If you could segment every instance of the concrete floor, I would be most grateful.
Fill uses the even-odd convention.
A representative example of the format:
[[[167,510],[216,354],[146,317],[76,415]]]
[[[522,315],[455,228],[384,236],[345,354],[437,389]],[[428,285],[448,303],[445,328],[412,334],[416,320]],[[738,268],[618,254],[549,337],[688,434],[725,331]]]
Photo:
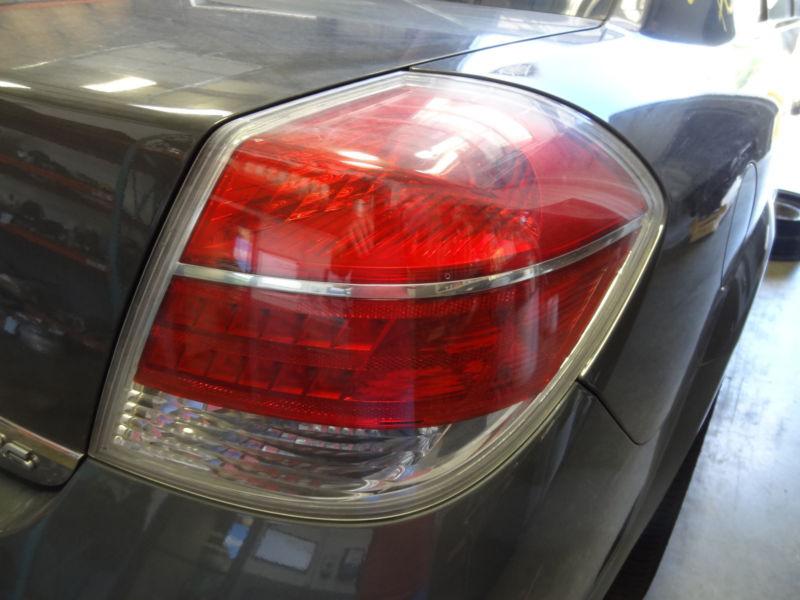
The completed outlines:
[[[800,263],[771,263],[757,296],[737,350],[731,360],[702,451],[681,512],[659,570],[646,600],[780,599],[800,599]]]

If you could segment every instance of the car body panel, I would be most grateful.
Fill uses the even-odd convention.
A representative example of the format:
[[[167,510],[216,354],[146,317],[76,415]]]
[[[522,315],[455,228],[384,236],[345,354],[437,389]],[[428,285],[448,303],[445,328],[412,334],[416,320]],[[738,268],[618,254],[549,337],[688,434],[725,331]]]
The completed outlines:
[[[627,140],[649,166],[664,188],[669,216],[661,246],[612,336],[552,417],[513,458],[479,485],[446,503],[398,520],[346,525],[300,522],[242,510],[159,486],[87,458],[63,489],[46,490],[0,475],[0,505],[5,515],[0,536],[0,595],[12,598],[153,597],[242,598],[269,593],[281,598],[415,598],[602,597],[675,474],[708,411],[760,280],[771,243],[771,189],[766,176],[779,103],[762,86],[761,71],[741,69],[741,40],[702,28],[682,42],[649,24],[618,15],[604,26],[538,14],[528,18],[548,26],[505,39],[485,24],[442,31],[438,15],[430,32],[352,17],[347,28],[297,17],[201,8],[190,3],[110,2],[106,8],[91,4],[98,28],[85,40],[65,24],[64,44],[48,55],[34,39],[23,44],[30,60],[0,63],[0,80],[29,88],[0,87],[0,127],[42,141],[29,148],[17,137],[9,161],[0,165],[0,203],[8,181],[49,206],[45,213],[19,202],[1,208],[0,245],[2,305],[0,358],[13,367],[0,372],[0,416],[15,419],[74,449],[84,449],[112,348],[132,291],[170,201],[199,144],[222,120],[319,89],[403,67],[499,80],[554,96],[583,110]],[[48,88],[60,65],[68,75],[85,53],[106,63],[92,78]],[[211,82],[180,81],[182,70],[215,57],[260,68],[243,72],[223,61]],[[96,92],[80,86],[113,82],[128,76],[168,82],[120,92]],[[151,57],[151,71],[132,71],[128,45]],[[103,233],[100,243],[75,233],[76,214]],[[54,306],[73,317],[43,327]],[[46,31],[41,14],[20,20],[34,31]],[[96,175],[97,182],[75,182],[79,164]],[[697,0],[691,10],[716,10],[716,2]],[[62,3],[61,18],[87,3]],[[34,323],[22,341],[20,314]],[[54,350],[53,329],[70,342]],[[374,54],[383,36],[390,56]],[[81,251],[64,253],[65,239]],[[17,326],[7,320],[12,300]],[[305,26],[314,36],[298,36]]]
[[[115,0],[108,2],[26,3],[0,6],[0,29],[6,44],[0,57],[0,363],[0,416],[74,451],[84,452],[113,346],[132,292],[171,198],[195,151],[210,130],[228,118],[327,87],[423,61],[497,44],[596,26],[592,20],[437,2],[434,12],[424,3],[378,3],[353,0],[333,9],[324,3],[307,1],[288,4],[277,0],[261,0],[244,3]]]
[[[590,590],[647,475],[652,448],[635,447],[593,395],[576,385],[548,426],[535,437],[536,452],[521,453],[490,480],[443,506],[399,520],[351,525],[305,523],[246,512],[171,491],[89,460],[39,516],[36,525],[0,539],[0,547],[8,558],[0,564],[0,596],[14,598],[219,598],[236,599],[267,595],[283,598],[518,598],[521,589],[534,589],[540,598],[582,597]],[[49,543],[35,543],[32,530]],[[87,531],[104,531],[104,536],[86,535]]]

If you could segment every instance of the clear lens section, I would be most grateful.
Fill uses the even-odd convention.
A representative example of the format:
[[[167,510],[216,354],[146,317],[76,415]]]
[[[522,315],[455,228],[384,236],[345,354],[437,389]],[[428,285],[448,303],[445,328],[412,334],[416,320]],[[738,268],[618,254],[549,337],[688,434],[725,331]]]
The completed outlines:
[[[332,497],[373,490],[388,481],[396,482],[408,479],[438,444],[448,427],[385,430],[353,428],[305,423],[269,418],[180,398],[135,385],[125,405],[114,443],[134,452],[209,473],[232,483],[267,490],[279,487],[286,493]]]
[[[660,195],[645,169],[618,140],[583,116],[549,100],[505,86],[441,76],[402,74],[307,99],[232,123],[211,138],[180,195],[137,296],[113,364],[92,451],[95,456],[152,479],[222,501],[304,518],[351,520],[382,518],[424,508],[462,491],[499,466],[537,430],[600,347],[632,291],[657,241],[663,217]]]
[[[352,519],[407,512],[408,506],[442,497],[459,469],[467,469],[522,410],[520,405],[475,419],[445,426],[386,430],[340,427],[270,418],[184,399],[134,384],[127,397],[106,453],[119,463],[168,483],[204,495],[245,505],[270,508],[273,512]]]

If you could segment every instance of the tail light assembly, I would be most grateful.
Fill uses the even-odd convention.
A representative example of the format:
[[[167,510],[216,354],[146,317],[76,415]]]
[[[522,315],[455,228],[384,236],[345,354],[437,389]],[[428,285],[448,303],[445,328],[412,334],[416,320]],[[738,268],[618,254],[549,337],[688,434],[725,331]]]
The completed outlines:
[[[224,502],[303,518],[353,520],[393,517],[441,502],[480,481],[518,451],[540,428],[599,349],[632,292],[661,233],[664,208],[658,188],[638,159],[610,132],[573,109],[525,90],[457,77],[401,73],[314,96],[229,123],[210,138],[179,195],[137,293],[113,361],[92,446],[93,456],[155,481]]]

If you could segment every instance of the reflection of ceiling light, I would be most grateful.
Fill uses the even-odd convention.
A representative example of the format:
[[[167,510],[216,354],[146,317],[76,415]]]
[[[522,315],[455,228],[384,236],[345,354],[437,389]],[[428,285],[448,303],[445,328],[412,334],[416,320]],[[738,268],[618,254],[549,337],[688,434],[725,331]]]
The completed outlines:
[[[32,89],[28,86],[8,81],[0,80],[0,88],[4,88],[25,89]]]
[[[83,86],[84,88],[95,91],[107,93],[112,93],[128,91],[148,87],[156,84],[156,82],[151,80],[132,76],[128,76],[122,78],[102,83],[92,84]]]
[[[192,116],[217,116],[224,117],[233,114],[229,111],[217,109],[195,109],[159,106],[149,105],[133,104],[132,106],[139,108],[172,114],[176,114]]]
[[[50,63],[52,61],[41,61],[39,62],[13,67],[12,70],[22,70],[42,66]]]
[[[383,169],[380,165],[359,161],[349,160],[341,161],[345,164],[362,168],[375,169]]]
[[[302,13],[270,10],[259,8],[236,6],[232,6],[210,5],[206,4],[206,0],[190,0],[190,4],[192,8],[218,10],[237,13],[249,14],[263,14],[303,19],[316,20],[317,16],[315,15]]]
[[[373,155],[358,151],[352,150],[340,150],[336,152],[342,156],[352,159],[362,161],[377,161],[380,159]]]

